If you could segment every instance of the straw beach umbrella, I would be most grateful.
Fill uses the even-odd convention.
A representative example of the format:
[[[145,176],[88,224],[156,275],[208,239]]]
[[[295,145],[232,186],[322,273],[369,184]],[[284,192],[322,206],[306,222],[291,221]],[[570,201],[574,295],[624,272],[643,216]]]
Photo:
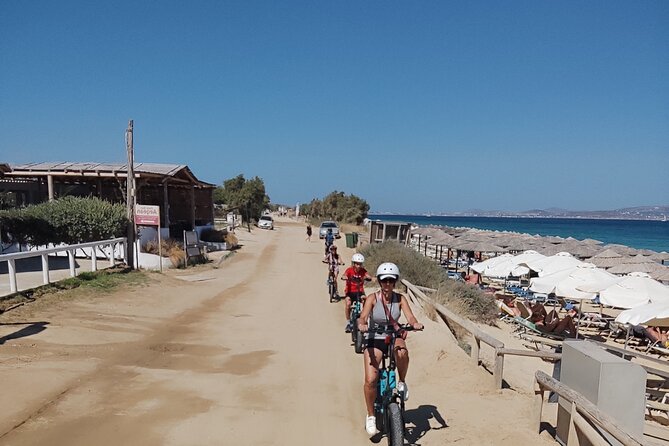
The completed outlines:
[[[618,264],[622,263],[624,256],[613,249],[609,248],[596,254],[587,260],[590,263],[592,263],[601,268],[609,268]]]

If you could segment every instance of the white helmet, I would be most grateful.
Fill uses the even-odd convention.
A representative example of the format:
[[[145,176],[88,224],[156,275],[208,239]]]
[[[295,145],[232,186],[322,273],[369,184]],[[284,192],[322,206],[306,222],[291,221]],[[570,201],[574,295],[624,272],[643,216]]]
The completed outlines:
[[[388,262],[380,264],[377,270],[376,275],[378,280],[382,280],[389,277],[398,280],[400,273],[399,269],[396,264]]]
[[[360,263],[360,264],[364,263],[365,259],[363,255],[359,253],[355,253],[352,257],[352,262],[355,263]]]

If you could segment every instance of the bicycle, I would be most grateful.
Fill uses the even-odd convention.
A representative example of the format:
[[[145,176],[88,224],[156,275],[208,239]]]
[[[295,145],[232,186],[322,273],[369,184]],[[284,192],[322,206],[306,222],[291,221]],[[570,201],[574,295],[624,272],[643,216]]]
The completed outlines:
[[[397,388],[397,377],[394,350],[395,340],[400,335],[400,331],[414,331],[413,325],[399,325],[399,331],[390,326],[386,327],[378,327],[369,333],[386,334],[385,344],[389,347],[383,354],[379,369],[379,377],[377,383],[377,395],[374,404],[374,412],[377,422],[377,428],[381,434],[386,434],[389,446],[404,446],[404,396]]]
[[[352,341],[355,352],[359,354],[363,352],[364,348],[364,334],[360,332],[357,321],[362,311],[362,297],[364,297],[364,293],[358,292],[351,296],[351,309],[349,321],[351,332]],[[350,280],[360,283],[363,283],[363,279],[359,277],[351,277]],[[372,279],[365,278],[364,281],[369,281]]]
[[[355,293],[355,296],[351,296],[351,309],[349,323],[351,327],[351,336],[355,352],[359,354],[363,352],[364,337],[363,333],[359,330],[357,321],[362,311],[362,301],[363,293]]]
[[[335,271],[335,265],[329,265],[328,281],[327,280],[330,303],[335,302],[338,298],[338,292]]]

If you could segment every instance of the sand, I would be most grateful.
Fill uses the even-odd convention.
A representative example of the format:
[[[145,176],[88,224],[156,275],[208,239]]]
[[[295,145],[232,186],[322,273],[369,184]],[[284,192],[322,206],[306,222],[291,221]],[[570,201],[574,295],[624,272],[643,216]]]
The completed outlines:
[[[3,384],[0,396],[0,445],[21,445],[313,445],[370,444],[364,429],[363,375],[362,356],[355,354],[344,329],[343,303],[329,303],[326,286],[327,267],[322,263],[322,243],[315,236],[310,243],[305,241],[305,225],[278,218],[275,231],[236,231],[243,248],[225,260],[190,269],[149,274],[150,284],[68,300],[46,298],[38,305],[30,303],[0,316],[0,372]],[[492,390],[492,376],[482,367],[477,367],[446,334],[444,326],[428,320],[416,310],[427,329],[408,338],[411,360],[408,382],[411,394],[406,413],[408,442],[425,446],[446,444],[481,445],[556,444],[545,432],[539,435],[532,423],[532,375],[537,368],[550,371],[550,365],[530,357],[507,360],[504,374],[510,389]],[[353,254],[338,240],[345,262]],[[506,337],[506,331],[490,327],[486,329]]]

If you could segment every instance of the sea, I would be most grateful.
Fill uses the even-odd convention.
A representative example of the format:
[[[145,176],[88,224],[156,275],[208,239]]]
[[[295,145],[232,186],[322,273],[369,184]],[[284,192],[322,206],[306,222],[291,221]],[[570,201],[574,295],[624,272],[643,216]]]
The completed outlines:
[[[435,225],[442,226],[476,228],[486,230],[525,233],[533,235],[571,237],[581,240],[588,238],[598,240],[606,244],[620,244],[639,249],[648,249],[659,252],[665,251],[669,253],[669,221],[591,219],[553,218],[480,217],[449,216],[371,214],[367,217],[373,220],[409,222],[422,226]]]

